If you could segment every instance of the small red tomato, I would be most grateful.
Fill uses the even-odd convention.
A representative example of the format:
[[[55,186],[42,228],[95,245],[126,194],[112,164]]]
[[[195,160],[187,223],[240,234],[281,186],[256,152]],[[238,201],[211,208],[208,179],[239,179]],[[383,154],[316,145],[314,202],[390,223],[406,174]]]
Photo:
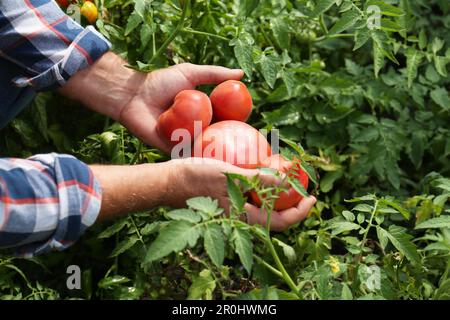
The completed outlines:
[[[61,7],[66,8],[68,7],[71,1],[69,0],[57,0],[57,2]]]
[[[215,121],[232,120],[246,122],[250,115],[252,110],[252,98],[245,84],[239,81],[233,80],[228,80],[218,85],[212,92],[210,96],[213,108],[214,118]]]
[[[289,177],[294,177],[307,189],[309,180],[307,175],[301,168],[298,162],[294,164],[290,161],[286,160],[280,154],[276,154],[265,160],[261,167],[267,167],[275,169],[282,173],[286,173],[290,171]],[[278,199],[275,200],[274,209],[275,211],[284,210],[296,206],[300,201],[304,197],[297,192],[294,188],[290,187],[288,191],[282,192],[278,195]],[[256,192],[252,192],[250,193],[253,203],[260,207],[261,207],[262,203]],[[293,164],[295,167],[291,170]]]
[[[198,136],[194,143],[193,154],[196,157],[211,158],[224,161],[243,168],[251,169],[260,166],[265,159],[271,155],[271,147],[267,140],[258,130],[247,124],[239,121],[228,120],[215,123],[204,130],[202,135]]]
[[[195,90],[183,90],[177,94],[171,107],[161,114],[158,119],[156,128],[159,134],[168,141],[175,143],[177,141],[171,141],[172,133],[177,129],[187,129],[191,137],[191,141],[195,138],[195,134],[199,134],[194,132],[194,121],[201,121],[201,128],[202,130],[210,124],[212,117],[212,110],[211,103],[208,96],[202,92]]]

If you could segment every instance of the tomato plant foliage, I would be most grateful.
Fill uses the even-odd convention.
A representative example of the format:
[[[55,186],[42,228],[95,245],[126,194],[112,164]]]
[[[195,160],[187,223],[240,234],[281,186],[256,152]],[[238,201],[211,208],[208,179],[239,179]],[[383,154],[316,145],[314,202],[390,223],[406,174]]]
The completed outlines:
[[[183,62],[241,67],[246,73],[244,80],[253,96],[254,110],[248,122],[257,128],[279,129],[283,154],[291,158],[300,154],[302,166],[316,186],[312,192],[319,200],[306,220],[282,233],[271,233],[263,226],[250,226],[241,221],[246,191],[254,189],[266,195],[266,207],[269,211],[277,194],[268,195],[258,181],[228,175],[228,186],[233,210],[229,217],[224,216],[216,201],[208,198],[190,199],[184,209],[157,208],[89,229],[87,235],[69,250],[27,260],[12,258],[4,252],[0,258],[0,297],[4,299],[96,298],[147,299],[167,298],[196,299],[263,298],[284,299],[450,299],[450,126],[450,105],[448,67],[450,60],[450,3],[445,0],[388,0],[377,1],[337,0],[185,1],[105,0],[96,2],[102,14],[95,26],[113,43],[113,50],[128,60],[131,67],[145,72]],[[39,152],[54,151],[72,153],[87,162],[123,164],[164,161],[167,157],[157,150],[144,146],[123,127],[55,94],[45,93],[38,96],[32,104],[2,132],[0,143],[2,156],[26,156]],[[74,263],[82,269],[82,290],[72,291],[66,289],[66,267]],[[209,93],[212,87],[199,88]]]

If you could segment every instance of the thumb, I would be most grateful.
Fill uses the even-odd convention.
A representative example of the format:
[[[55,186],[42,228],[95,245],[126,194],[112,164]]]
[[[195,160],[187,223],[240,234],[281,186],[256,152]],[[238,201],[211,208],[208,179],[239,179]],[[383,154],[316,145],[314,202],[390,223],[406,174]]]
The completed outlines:
[[[179,69],[192,84],[196,86],[206,84],[218,84],[227,80],[239,80],[243,77],[244,73],[241,69],[231,69],[219,66],[209,65],[198,65],[186,63],[178,65]]]

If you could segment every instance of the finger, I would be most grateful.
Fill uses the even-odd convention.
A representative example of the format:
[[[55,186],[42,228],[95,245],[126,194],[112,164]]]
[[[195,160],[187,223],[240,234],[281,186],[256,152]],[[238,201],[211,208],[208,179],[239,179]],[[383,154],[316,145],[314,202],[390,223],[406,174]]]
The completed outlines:
[[[248,178],[252,178],[257,175],[259,179],[264,186],[281,186],[286,175],[280,172],[276,175],[268,173],[265,173],[260,170],[256,169],[244,169],[236,167],[237,168],[235,173],[237,173],[242,175]],[[287,186],[286,182],[283,186]]]
[[[280,231],[284,230],[293,225],[305,219],[312,208],[316,202],[316,197],[310,196],[301,200],[297,207],[287,209],[283,211],[278,212],[274,212],[271,219],[271,227],[273,222],[273,228],[272,230],[276,231]]]
[[[243,77],[244,73],[241,69],[231,69],[219,66],[207,65],[183,64],[177,65],[183,73],[190,82],[196,86],[206,84],[218,84],[227,80],[239,80]]]
[[[143,108],[135,107],[137,108],[130,107],[128,111],[122,115],[121,119],[121,123],[126,127],[136,136],[141,139],[144,143],[152,146],[157,147],[168,154],[170,153],[171,147],[170,143],[158,138],[159,136],[156,130],[156,122],[155,118],[147,109]]]
[[[297,207],[292,208],[284,210],[279,212],[273,211],[271,215],[270,226],[271,230],[276,231],[282,231],[286,229],[290,226],[299,222],[305,219],[309,212],[316,202],[316,198],[312,196],[301,200]],[[267,213],[262,209],[248,203],[244,206],[247,212],[247,222],[250,224],[259,224],[263,226],[267,226]]]

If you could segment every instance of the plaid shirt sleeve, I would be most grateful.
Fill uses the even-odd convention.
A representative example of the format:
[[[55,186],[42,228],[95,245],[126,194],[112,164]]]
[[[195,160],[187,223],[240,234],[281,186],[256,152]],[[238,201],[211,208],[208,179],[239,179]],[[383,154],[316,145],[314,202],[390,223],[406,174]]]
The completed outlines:
[[[102,55],[110,49],[111,45],[104,37],[91,26],[83,28],[61,10],[54,0],[0,0],[0,56],[19,66],[23,73],[12,80],[19,87],[26,87],[30,86],[36,91],[52,90],[66,83],[70,77],[80,70],[89,66]]]
[[[5,158],[0,159],[0,248],[7,248],[14,247],[16,255],[28,257],[54,250],[62,250],[73,244],[96,219],[100,210],[101,202],[101,188],[88,167],[74,157],[67,155],[52,154],[37,155],[27,159]]]

